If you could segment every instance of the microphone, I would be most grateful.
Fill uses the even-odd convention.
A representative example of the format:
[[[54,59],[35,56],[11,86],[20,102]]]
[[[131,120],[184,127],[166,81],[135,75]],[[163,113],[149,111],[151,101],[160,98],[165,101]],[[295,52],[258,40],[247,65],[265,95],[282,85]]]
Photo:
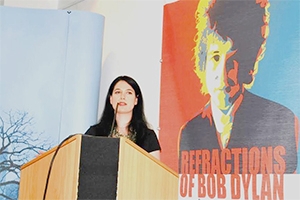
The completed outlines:
[[[112,136],[113,131],[115,124],[116,116],[118,109],[118,107],[119,103],[116,104],[116,109],[115,110],[113,119],[111,127],[110,134],[108,135]]]

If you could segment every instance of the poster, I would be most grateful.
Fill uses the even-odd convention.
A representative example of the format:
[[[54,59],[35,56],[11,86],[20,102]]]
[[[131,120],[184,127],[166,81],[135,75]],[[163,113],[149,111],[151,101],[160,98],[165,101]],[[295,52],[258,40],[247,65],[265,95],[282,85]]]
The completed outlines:
[[[300,108],[298,103],[300,99],[300,76],[299,62],[300,45],[299,24],[300,1],[242,0],[237,1],[223,0],[181,0],[177,2],[165,5],[164,12],[161,93],[160,128],[160,138],[163,148],[160,159],[179,173],[179,199],[299,199],[300,193],[291,186],[300,184],[299,167],[299,124]]]

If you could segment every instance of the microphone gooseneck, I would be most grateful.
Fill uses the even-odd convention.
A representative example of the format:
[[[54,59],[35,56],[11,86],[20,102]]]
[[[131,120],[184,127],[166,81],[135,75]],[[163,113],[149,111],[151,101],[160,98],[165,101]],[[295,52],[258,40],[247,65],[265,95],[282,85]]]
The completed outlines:
[[[47,199],[46,198],[48,187],[49,182],[52,168],[53,164],[58,152],[64,143],[64,142],[73,137],[77,135],[81,135],[79,134],[74,134],[70,135],[66,138],[57,146],[55,151],[50,162],[50,163],[47,176],[43,195],[43,200]]]
[[[113,133],[114,125],[115,127],[116,116],[118,109],[118,107],[119,103],[116,104],[116,109],[115,110],[113,119],[111,127],[110,134],[109,133],[110,137]]]

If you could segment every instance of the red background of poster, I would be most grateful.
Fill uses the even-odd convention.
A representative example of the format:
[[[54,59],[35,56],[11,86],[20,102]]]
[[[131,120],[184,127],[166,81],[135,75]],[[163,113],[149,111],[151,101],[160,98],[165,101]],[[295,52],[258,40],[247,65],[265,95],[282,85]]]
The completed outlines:
[[[162,60],[161,78],[160,111],[160,141],[162,148],[160,159],[171,168],[177,172],[178,170],[178,138],[181,126],[185,124],[190,119],[203,107],[207,100],[200,92],[200,82],[194,71],[193,52],[193,48],[195,44],[194,37],[196,33],[195,24],[195,13],[198,1],[186,0],[181,0],[174,3],[168,4],[164,6],[163,33]]]

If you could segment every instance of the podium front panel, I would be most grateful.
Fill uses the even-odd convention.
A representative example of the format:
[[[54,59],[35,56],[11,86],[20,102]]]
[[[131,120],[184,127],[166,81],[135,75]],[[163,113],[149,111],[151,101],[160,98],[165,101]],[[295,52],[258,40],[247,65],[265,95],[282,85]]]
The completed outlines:
[[[118,174],[119,153],[119,149],[120,139],[114,138],[100,137],[96,137],[82,136],[81,152],[79,170],[79,178],[78,195],[78,199],[116,199],[117,182]]]

